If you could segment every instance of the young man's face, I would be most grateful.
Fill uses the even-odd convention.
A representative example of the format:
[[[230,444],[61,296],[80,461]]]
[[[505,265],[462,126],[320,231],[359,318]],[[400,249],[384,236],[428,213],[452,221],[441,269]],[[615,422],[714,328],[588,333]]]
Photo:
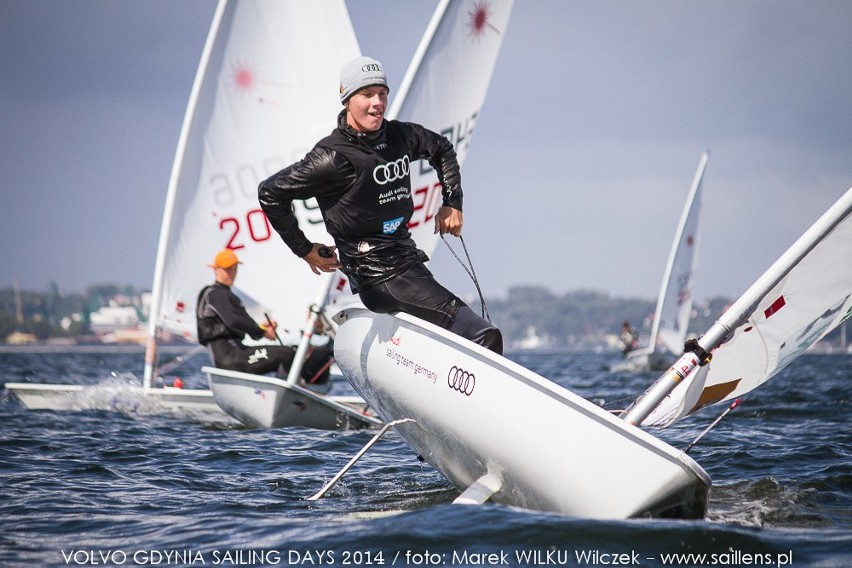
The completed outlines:
[[[377,85],[363,88],[359,90],[348,99],[345,104],[348,111],[347,122],[354,130],[361,132],[374,132],[380,128],[387,107],[388,93],[388,87]]]

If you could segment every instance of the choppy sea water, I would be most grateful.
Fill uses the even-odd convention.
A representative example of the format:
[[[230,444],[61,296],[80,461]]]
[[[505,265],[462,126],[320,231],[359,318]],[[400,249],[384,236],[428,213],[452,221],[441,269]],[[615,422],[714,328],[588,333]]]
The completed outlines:
[[[481,507],[450,505],[458,491],[391,433],[375,445],[321,501],[308,501],[373,435],[365,431],[332,432],[297,428],[265,430],[245,428],[225,417],[172,413],[132,396],[123,386],[143,373],[141,352],[0,352],[0,383],[26,381],[101,385],[80,397],[73,411],[29,411],[3,389],[0,402],[0,566],[614,566],[852,566],[852,426],[850,398],[852,356],[807,354],[747,398],[689,452],[714,479],[708,516],[704,521],[597,521],[489,504]],[[618,355],[514,353],[512,359],[591,400],[609,406],[629,401],[654,381],[655,375],[627,375],[607,371]],[[709,409],[656,434],[677,447],[686,447],[723,409]],[[202,354],[175,371],[188,387],[207,387],[199,366],[208,362]],[[336,393],[352,394],[347,383],[336,383]]]

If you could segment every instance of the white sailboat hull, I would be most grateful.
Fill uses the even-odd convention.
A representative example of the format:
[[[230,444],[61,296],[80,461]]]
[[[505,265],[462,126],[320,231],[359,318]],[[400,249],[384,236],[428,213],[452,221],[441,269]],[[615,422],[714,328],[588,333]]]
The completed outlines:
[[[481,347],[407,314],[383,315],[352,307],[335,316],[340,326],[335,343],[336,360],[343,374],[385,422],[407,418],[415,420],[395,428],[407,444],[463,491],[485,476],[500,487],[490,499],[508,505],[593,518],[668,517],[703,518],[711,482],[704,470],[688,456],[639,429],[629,425],[594,404],[516,364]]]
[[[16,396],[29,410],[71,410],[89,407],[89,401],[106,398],[112,394],[121,395],[125,401],[140,397],[144,397],[166,408],[184,410],[192,412],[223,414],[222,410],[217,405],[210,390],[203,389],[154,388],[146,389],[138,386],[124,385],[117,387],[100,385],[90,386],[63,384],[6,383],[5,388]]]
[[[281,379],[203,366],[202,371],[207,374],[213,397],[221,409],[247,426],[269,428],[300,426],[311,428],[331,430],[368,428],[382,426],[381,420],[368,413],[366,403],[359,397],[333,396],[322,395]]]
[[[666,354],[659,352],[653,352],[648,349],[638,349],[627,353],[627,354],[621,362],[612,366],[610,370],[614,372],[644,373],[653,372],[661,372],[667,370],[673,362],[671,354]]]

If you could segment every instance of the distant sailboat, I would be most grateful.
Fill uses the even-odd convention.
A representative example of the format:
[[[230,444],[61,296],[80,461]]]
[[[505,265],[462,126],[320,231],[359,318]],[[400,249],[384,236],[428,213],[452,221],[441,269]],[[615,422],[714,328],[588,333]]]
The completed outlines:
[[[693,304],[693,291],[697,262],[704,173],[709,156],[708,150],[701,157],[682,214],[669,255],[657,301],[650,337],[646,345],[626,353],[625,360],[613,366],[612,371],[644,372],[665,370],[682,351],[688,332],[688,326]]]

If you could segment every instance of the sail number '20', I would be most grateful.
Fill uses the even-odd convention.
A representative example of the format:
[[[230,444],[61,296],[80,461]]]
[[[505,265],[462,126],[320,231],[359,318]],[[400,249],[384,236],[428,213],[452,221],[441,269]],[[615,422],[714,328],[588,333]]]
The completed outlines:
[[[209,190],[216,208],[238,208],[240,204],[257,204],[257,187],[261,178],[260,171],[266,176],[284,167],[284,161],[277,155],[265,159],[259,164],[241,164],[229,172],[221,171],[209,177]],[[218,226],[226,240],[225,247],[236,250],[244,248],[251,242],[259,243],[272,239],[273,231],[268,220],[261,208],[255,207],[248,210],[244,216],[238,215],[223,217],[219,220]],[[294,211],[300,223],[305,222],[311,225],[323,223],[315,198],[305,202],[297,200],[293,202]]]
[[[249,237],[253,242],[262,242],[271,238],[272,234],[271,227],[267,218],[261,209],[257,208],[247,212],[245,218],[245,226],[247,229]],[[225,231],[226,235],[230,235],[225,247],[235,250],[243,249],[246,245],[239,241],[242,225],[236,217],[225,217],[220,220],[219,225],[220,230]]]
[[[243,249],[246,245],[244,235],[246,231],[251,242],[259,243],[269,240],[273,234],[271,226],[264,212],[259,208],[248,210],[243,221],[234,216],[224,217],[219,221],[219,229],[224,232],[227,239],[225,247],[235,250]],[[306,202],[298,201],[293,201],[293,207],[300,223],[316,224],[323,223],[316,200],[312,199]]]
[[[408,229],[413,229],[422,223],[425,224],[432,220],[437,212],[442,198],[441,183],[437,181],[430,185],[419,187],[413,191],[413,214],[411,219],[408,224]]]

